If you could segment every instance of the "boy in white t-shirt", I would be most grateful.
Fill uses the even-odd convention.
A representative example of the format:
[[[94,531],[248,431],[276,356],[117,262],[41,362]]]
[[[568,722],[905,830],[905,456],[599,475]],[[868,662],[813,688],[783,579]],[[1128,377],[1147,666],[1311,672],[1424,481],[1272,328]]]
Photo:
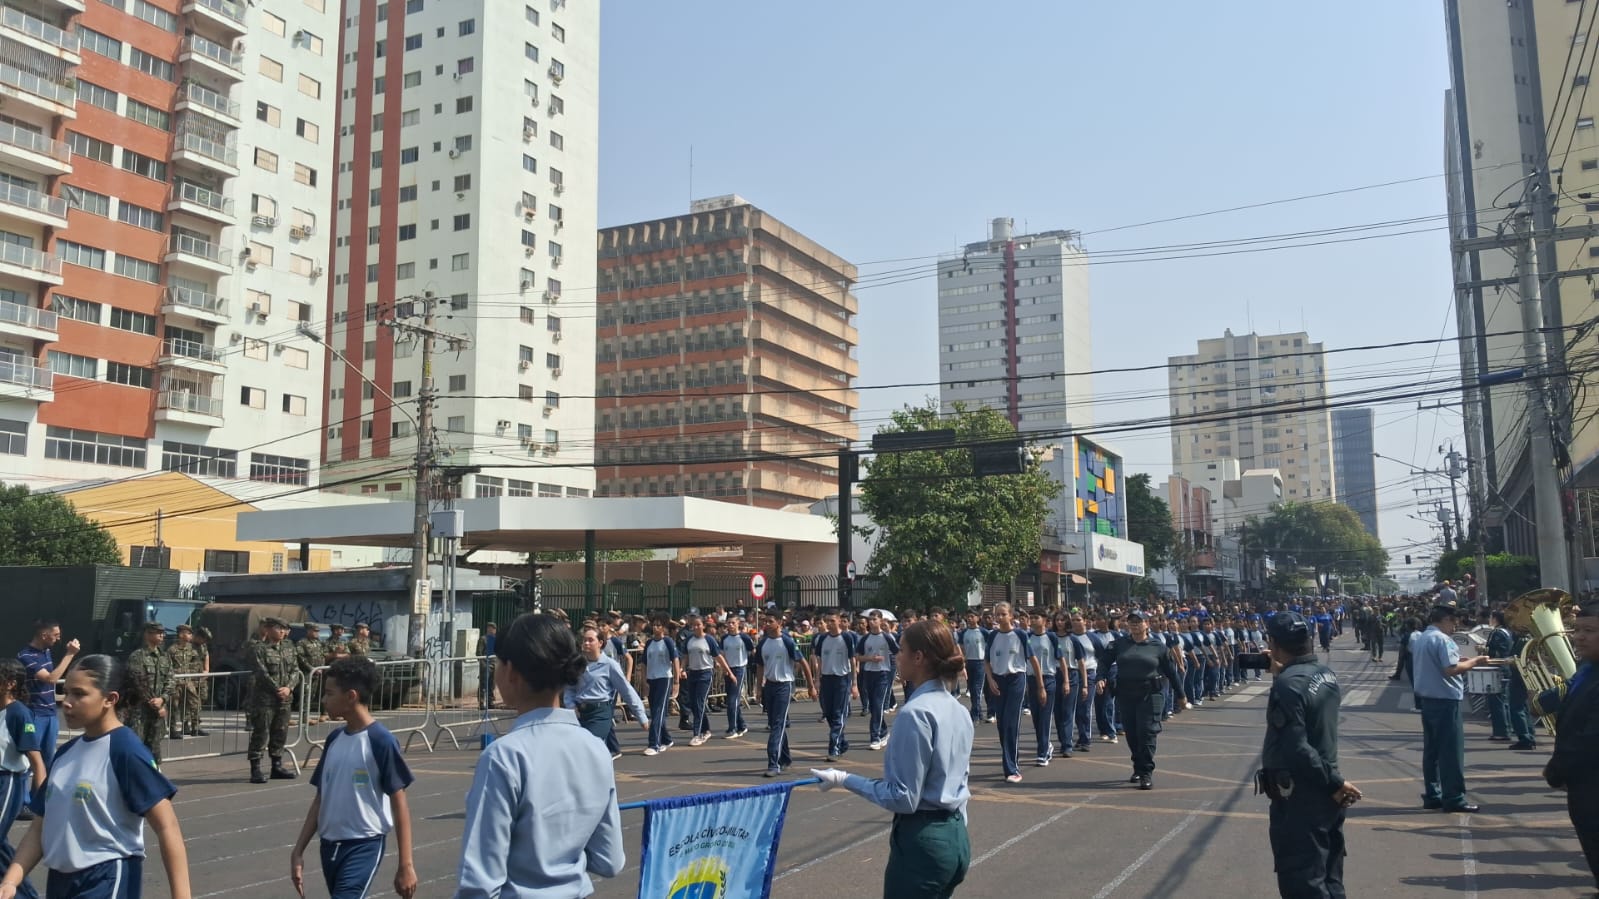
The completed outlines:
[[[394,830],[400,859],[394,882],[395,891],[405,899],[415,897],[418,881],[413,862],[411,821],[405,792],[414,780],[395,737],[371,715],[368,705],[378,686],[379,675],[375,664],[367,658],[344,658],[333,663],[325,673],[322,702],[327,714],[346,723],[329,734],[310,784],[317,789],[291,856],[291,879],[300,896],[304,896],[303,855],[313,835],[321,834],[320,853],[324,877],[332,899],[366,899],[381,864],[388,832]]]

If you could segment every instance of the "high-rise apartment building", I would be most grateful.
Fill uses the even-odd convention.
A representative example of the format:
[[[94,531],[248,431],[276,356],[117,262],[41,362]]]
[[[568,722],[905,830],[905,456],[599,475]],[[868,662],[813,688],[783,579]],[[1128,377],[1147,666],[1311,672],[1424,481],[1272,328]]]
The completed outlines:
[[[940,406],[948,413],[957,402],[973,408],[986,406],[1002,412],[1020,431],[1060,434],[1071,428],[1084,429],[1093,422],[1091,375],[1065,373],[1092,369],[1087,257],[1077,231],[1051,231],[1028,235],[1014,235],[1012,218],[994,219],[989,240],[966,245],[961,255],[941,258],[938,264]]]
[[[837,463],[833,457],[782,458],[846,448],[857,436],[855,378],[858,374],[855,283],[856,267],[739,196],[696,201],[687,215],[607,228],[599,232],[598,270],[597,455],[600,496],[690,495],[773,508],[837,494]]]
[[[417,447],[412,399],[422,391],[421,353],[416,340],[385,322],[420,324],[430,303],[440,332],[467,339],[455,347],[440,341],[432,367],[437,463],[482,468],[462,485],[466,496],[588,496],[592,489],[594,314],[593,272],[598,160],[599,4],[587,0],[473,3],[444,0],[348,0],[344,11],[336,211],[338,244],[333,251],[328,340],[348,361],[329,361],[325,456],[329,478],[371,476],[348,491],[394,495],[410,490],[410,477],[392,470],[411,465]]]
[[[1537,382],[1552,392],[1552,423],[1563,484],[1574,489],[1579,516],[1592,520],[1599,508],[1599,428],[1588,426],[1599,409],[1599,397],[1581,387],[1593,374],[1583,368],[1599,346],[1599,333],[1576,325],[1593,317],[1599,289],[1591,274],[1599,264],[1599,243],[1575,231],[1565,240],[1540,240],[1536,248],[1545,326],[1544,343],[1555,370],[1566,368],[1569,378],[1505,383],[1480,390],[1469,389],[1476,381],[1527,365],[1522,304],[1511,295],[1520,288],[1514,254],[1470,239],[1512,233],[1509,217],[1535,210],[1533,225],[1587,225],[1599,211],[1594,185],[1599,184],[1599,91],[1590,86],[1599,52],[1599,32],[1592,4],[1552,0],[1491,4],[1446,0],[1444,5],[1451,88],[1444,95],[1446,190],[1450,219],[1461,376],[1466,385],[1464,411],[1470,487],[1490,548],[1537,556],[1536,511],[1528,443],[1528,395]],[[1599,556],[1591,528],[1571,528],[1579,535],[1581,556]]]
[[[1373,435],[1374,427],[1374,411],[1370,408],[1347,407],[1331,409],[1334,467],[1336,476],[1337,500],[1356,512],[1365,530],[1373,537],[1379,537],[1377,492]]]
[[[1336,495],[1329,414],[1323,406],[1327,395],[1322,345],[1303,332],[1269,335],[1234,335],[1229,329],[1222,338],[1200,340],[1195,354],[1169,357],[1169,394],[1172,417],[1172,462],[1177,474],[1195,483],[1208,483],[1207,465],[1229,459],[1238,460],[1243,470],[1274,469],[1281,473],[1283,501],[1330,500]]]
[[[317,0],[9,0],[0,12],[0,450],[7,479],[44,485],[163,469],[284,484],[312,484],[320,439],[322,363],[295,333],[324,303],[333,152],[338,4]]]

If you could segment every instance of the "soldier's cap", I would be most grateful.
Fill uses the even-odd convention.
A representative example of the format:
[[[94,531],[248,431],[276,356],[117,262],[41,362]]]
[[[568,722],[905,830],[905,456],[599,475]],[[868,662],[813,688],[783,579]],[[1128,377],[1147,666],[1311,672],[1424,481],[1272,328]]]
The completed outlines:
[[[320,625],[313,622],[308,622],[304,625],[304,629],[308,632],[319,631]]]
[[[143,629],[144,633],[165,633],[165,626],[158,622],[151,621],[146,623]]]
[[[1272,615],[1266,623],[1266,632],[1269,637],[1280,642],[1299,642],[1309,635],[1309,626],[1305,618],[1297,612],[1282,611]]]
[[[367,622],[362,621],[358,621],[355,625],[355,629],[369,628]]]
[[[288,628],[289,624],[280,617],[269,616],[262,619],[262,625],[267,627],[282,628]]]
[[[204,626],[200,626],[194,630],[195,635],[207,640],[213,639],[213,635],[210,629]]]
[[[192,632],[193,630],[190,625],[186,624],[181,624],[177,626],[176,631],[177,633]]]
[[[497,624],[492,621],[485,623],[485,628],[497,628]],[[614,615],[615,613],[611,613]]]

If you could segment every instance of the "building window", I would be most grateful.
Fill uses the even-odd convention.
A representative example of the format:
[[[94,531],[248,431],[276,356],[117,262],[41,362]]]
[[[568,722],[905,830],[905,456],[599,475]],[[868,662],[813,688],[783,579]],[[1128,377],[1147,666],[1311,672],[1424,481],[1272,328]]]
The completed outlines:
[[[113,60],[120,62],[122,54],[122,43],[106,35],[84,27],[80,24],[76,30],[80,37],[81,44],[84,49]]]
[[[306,415],[306,398],[303,396],[284,394],[282,397],[282,411],[287,414],[298,416],[302,416]]]
[[[171,547],[139,546],[130,546],[129,567],[145,568],[170,569],[170,561]]]
[[[400,159],[400,164],[411,164],[419,161],[419,147],[401,148]]]
[[[241,388],[240,404],[254,409],[266,409],[266,390],[259,388],[245,386]]]
[[[254,153],[254,163],[257,167],[266,171],[276,173],[278,170],[278,155],[262,147],[256,147]]]
[[[462,97],[457,97],[455,104],[455,110],[457,114],[462,114],[472,112],[474,105],[474,98],[469,95]]]
[[[125,277],[153,284],[161,284],[160,269],[160,264],[128,256],[118,255],[113,266],[115,274]]]
[[[457,65],[456,74],[461,75],[471,74],[475,69],[474,57],[466,57],[458,60]]]
[[[79,78],[78,85],[78,98],[106,110],[115,113],[118,108],[119,96],[116,92]]]
[[[314,99],[319,99],[321,95],[321,86],[320,82],[301,73],[298,78],[298,90],[303,94]]]
[[[237,451],[173,441],[164,441],[162,447],[162,470],[180,472],[196,475],[224,478],[237,478]]]
[[[448,379],[448,392],[464,392],[467,388],[467,376],[463,374],[450,375]]]
[[[462,20],[458,24],[458,36],[468,36],[475,32],[475,19]]]
[[[52,296],[52,308],[59,316],[96,325],[100,324],[102,307],[99,303],[58,294]]]
[[[147,455],[147,442],[142,439],[53,426],[47,426],[45,458],[135,468],[145,468]]]
[[[170,131],[170,114],[163,110],[148,105],[133,99],[129,98],[125,115],[132,120],[163,131]]]
[[[539,49],[531,43],[525,43],[524,48],[524,53],[526,58],[535,62],[539,60]]]
[[[406,51],[413,51],[421,48],[423,39],[421,34],[407,35],[404,40],[404,47]]]
[[[67,143],[72,153],[90,160],[108,165],[113,164],[115,152],[114,144],[71,131],[67,131]]]
[[[466,429],[465,416],[451,416],[447,418],[446,429],[447,431],[455,433],[464,433]]]
[[[451,263],[451,271],[464,271],[470,269],[470,253],[452,254]]]
[[[250,480],[299,485],[308,485],[310,460],[251,452],[248,476]]]
[[[453,217],[453,230],[459,232],[471,229],[471,218],[470,214],[458,214]]]
[[[403,74],[403,86],[406,88],[412,88],[420,86],[422,76],[420,71],[414,71]]]
[[[243,574],[249,572],[249,565],[250,553],[245,551],[213,550],[207,549],[204,553],[204,568],[206,572],[222,574]]]
[[[291,368],[302,369],[309,369],[309,354],[306,349],[293,347],[284,347],[282,352],[284,364]]]
[[[527,154],[523,154],[522,159],[522,168],[526,171],[532,173],[536,173],[537,169],[537,164],[536,159],[532,156]]]
[[[175,82],[175,68],[173,64],[150,54],[134,46],[130,52],[129,65],[137,70],[169,82]]]
[[[167,164],[154,159],[124,148],[123,152],[122,169],[153,180],[162,181],[167,181]]]
[[[296,162],[294,170],[294,180],[298,183],[309,186],[316,186],[317,182],[317,171],[313,168]]]
[[[157,320],[155,316],[123,309],[116,307],[112,307],[110,317],[110,326],[118,329],[152,336],[157,333]]]
[[[164,231],[164,215],[160,212],[135,205],[124,200],[119,203],[118,220],[124,223],[147,230],[158,231]]]
[[[264,55],[259,58],[258,70],[260,74],[276,82],[282,82],[284,72],[282,63]]]
[[[303,119],[296,119],[296,134],[300,137],[312,143],[319,143],[320,130],[318,125]]]
[[[107,382],[149,389],[152,385],[152,371],[148,368],[143,368],[117,362],[108,361],[104,380]]]
[[[563,27],[557,24],[552,23],[552,37],[559,42],[564,42],[565,38],[565,31]]]
[[[56,244],[56,250],[63,263],[104,271],[106,267],[106,251],[101,249],[69,241],[57,239]]]

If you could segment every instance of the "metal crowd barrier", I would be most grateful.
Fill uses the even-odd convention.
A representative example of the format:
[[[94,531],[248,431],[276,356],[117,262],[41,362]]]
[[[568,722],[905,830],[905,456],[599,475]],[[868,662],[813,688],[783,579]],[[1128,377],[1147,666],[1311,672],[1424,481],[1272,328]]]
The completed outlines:
[[[176,725],[179,731],[202,731],[206,733],[186,733],[182,739],[167,738],[164,743],[163,762],[170,762],[247,754],[251,728],[248,719],[250,685],[253,675],[248,670],[175,675],[176,685],[169,704],[168,729]],[[302,721],[303,703],[291,698],[290,717],[285,752],[298,770],[300,763],[296,749],[305,737]]]
[[[515,718],[513,710],[497,708],[493,674],[497,660],[490,656],[441,657],[432,661],[436,672],[429,699],[433,712],[434,746],[447,737],[455,749],[463,748],[457,730],[465,730],[468,742],[489,732],[497,736],[504,734],[504,726]]]
[[[369,706],[374,718],[396,736],[404,740],[404,749],[408,752],[413,741],[419,736],[429,752],[434,750],[435,735],[431,733],[434,710],[432,698],[433,685],[438,680],[438,672],[431,660],[406,658],[374,662],[380,675],[377,691]],[[308,761],[312,753],[322,751],[326,733],[333,728],[321,702],[327,665],[313,670],[305,680],[301,716],[301,730],[312,747],[307,753]],[[310,728],[325,724],[329,726],[314,734],[309,733]]]

